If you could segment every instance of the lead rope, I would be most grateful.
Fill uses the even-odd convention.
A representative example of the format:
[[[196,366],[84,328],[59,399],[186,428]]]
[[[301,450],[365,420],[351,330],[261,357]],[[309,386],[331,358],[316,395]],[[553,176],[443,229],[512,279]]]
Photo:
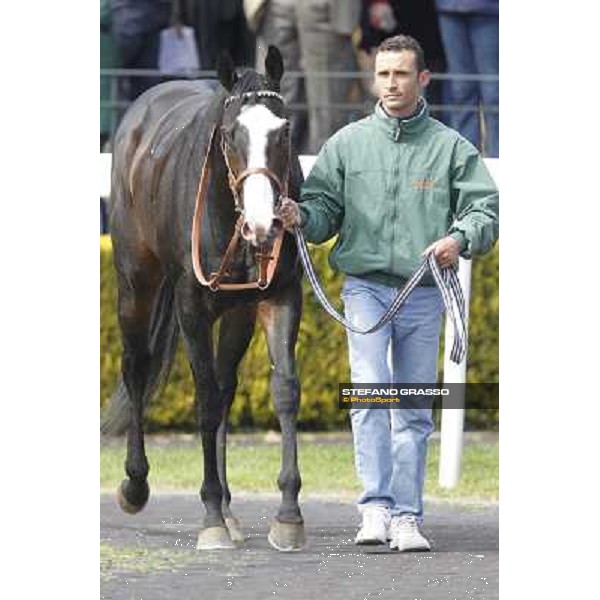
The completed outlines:
[[[432,252],[425,257],[420,265],[396,296],[385,313],[377,323],[365,330],[358,329],[335,310],[328,300],[323,291],[312,264],[305,239],[299,226],[294,226],[294,231],[301,260],[305,273],[321,305],[328,314],[350,331],[359,334],[368,334],[376,331],[389,322],[399,310],[413,290],[429,270],[432,274],[435,282],[441,293],[446,310],[452,321],[454,332],[453,346],[450,355],[450,359],[457,364],[461,363],[466,355],[467,345],[465,300],[457,274],[457,267],[453,265],[444,269],[440,268]]]

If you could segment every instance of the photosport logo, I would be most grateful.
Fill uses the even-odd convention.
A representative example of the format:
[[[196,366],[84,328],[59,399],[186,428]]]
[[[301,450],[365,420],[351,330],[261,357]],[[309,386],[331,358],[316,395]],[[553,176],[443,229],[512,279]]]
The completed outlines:
[[[346,383],[338,383],[338,406],[342,409],[377,408],[407,409],[424,408],[450,408],[459,409],[470,408],[498,410],[499,406],[499,385],[495,383],[460,384],[454,383],[438,384],[362,383],[358,384]]]

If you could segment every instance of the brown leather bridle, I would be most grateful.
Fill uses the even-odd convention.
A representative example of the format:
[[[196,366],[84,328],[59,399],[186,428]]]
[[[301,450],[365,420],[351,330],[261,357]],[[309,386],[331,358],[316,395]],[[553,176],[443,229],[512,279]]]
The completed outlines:
[[[227,150],[222,136],[220,147],[228,172],[228,184],[234,199],[236,212],[240,213],[235,225],[233,234],[229,242],[218,269],[207,278],[201,265],[201,224],[204,211],[210,173],[210,157],[215,146],[214,139],[218,128],[216,124],[211,131],[207,152],[204,158],[196,200],[192,228],[191,247],[193,270],[199,282],[213,291],[226,290],[266,289],[271,282],[278,263],[284,233],[283,229],[274,240],[272,248],[265,248],[265,244],[261,244],[255,255],[259,271],[258,280],[246,283],[221,283],[222,277],[228,274],[227,270],[238,244],[244,220],[242,204],[240,198],[240,190],[246,178],[254,174],[264,174],[275,186],[278,196],[277,205],[288,192],[291,148],[288,143],[288,158],[285,177],[283,181],[271,170],[265,167],[248,167],[236,176],[229,162]],[[278,97],[283,103],[283,99],[277,92],[264,91],[246,93],[240,96],[231,96],[225,100],[225,109],[233,99],[254,96]]]

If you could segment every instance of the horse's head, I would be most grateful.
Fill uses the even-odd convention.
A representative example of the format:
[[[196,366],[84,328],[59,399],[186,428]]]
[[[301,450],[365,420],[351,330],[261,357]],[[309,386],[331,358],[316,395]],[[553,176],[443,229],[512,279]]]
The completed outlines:
[[[244,238],[255,245],[271,240],[282,231],[282,221],[274,215],[280,196],[287,193],[287,183],[290,166],[290,123],[286,116],[286,108],[282,98],[279,94],[281,78],[283,74],[283,61],[278,49],[270,45],[265,63],[266,77],[248,69],[238,78],[230,58],[222,57],[219,62],[218,69],[219,78],[223,86],[230,92],[230,96],[225,100],[221,125],[221,147],[228,166],[231,189],[239,209],[245,215],[241,233]]]

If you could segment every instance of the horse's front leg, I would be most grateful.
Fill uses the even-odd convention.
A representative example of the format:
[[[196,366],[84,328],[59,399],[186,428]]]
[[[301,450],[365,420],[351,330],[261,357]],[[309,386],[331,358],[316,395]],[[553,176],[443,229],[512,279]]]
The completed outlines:
[[[271,387],[275,408],[280,424],[282,436],[282,463],[278,481],[278,485],[282,495],[281,505],[275,519],[271,525],[268,539],[272,546],[281,551],[292,551],[301,550],[306,544],[303,519],[298,503],[298,496],[301,485],[297,456],[297,432],[296,425],[300,399],[300,388],[295,365],[295,346],[298,333],[302,304],[302,297],[300,283],[294,282],[279,294],[259,304],[258,315],[265,332],[272,366]]]
[[[217,432],[223,413],[222,398],[218,388],[214,368],[212,333],[213,320],[202,300],[202,292],[193,281],[179,281],[176,290],[176,300],[177,312],[186,350],[194,377],[196,411],[203,449],[204,472],[200,495],[206,510],[203,529],[199,533],[197,549],[202,550],[234,547],[223,518],[222,507],[223,495],[217,467]]]
[[[216,365],[217,377],[223,404],[222,420],[217,433],[217,465],[223,493],[223,500],[222,507],[224,518],[232,540],[237,543],[241,543],[245,540],[240,521],[233,515],[230,507],[231,497],[227,479],[227,471],[226,448],[228,417],[237,386],[237,369],[249,345],[253,335],[256,317],[256,305],[248,305],[239,307],[224,314],[220,323]]]

